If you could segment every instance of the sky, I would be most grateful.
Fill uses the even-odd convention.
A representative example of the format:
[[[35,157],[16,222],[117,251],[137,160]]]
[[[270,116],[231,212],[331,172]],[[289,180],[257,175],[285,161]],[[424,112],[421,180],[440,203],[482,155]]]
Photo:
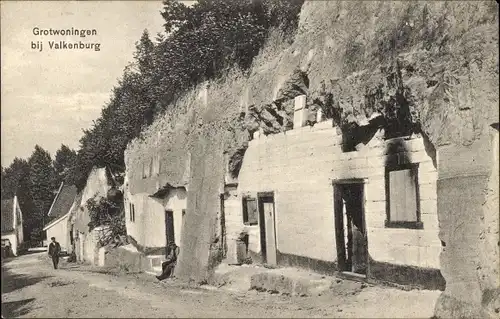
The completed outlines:
[[[15,157],[28,158],[37,143],[53,155],[62,143],[77,150],[83,129],[90,128],[93,120],[97,119],[103,106],[110,98],[111,91],[121,76],[126,65],[132,60],[136,41],[138,41],[144,29],[148,29],[152,39],[159,32],[163,32],[163,20],[160,14],[162,7],[162,1],[1,1],[1,165],[6,168]],[[36,36],[32,30],[36,27],[43,29],[96,29],[97,35],[87,37],[54,35]],[[100,43],[100,51],[65,49],[57,50],[49,48],[49,41],[64,41],[72,42]],[[32,46],[42,40],[42,51]]]

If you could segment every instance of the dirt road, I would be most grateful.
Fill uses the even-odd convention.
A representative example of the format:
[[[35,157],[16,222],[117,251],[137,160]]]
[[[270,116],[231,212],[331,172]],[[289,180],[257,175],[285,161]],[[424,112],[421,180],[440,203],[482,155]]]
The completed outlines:
[[[7,260],[2,265],[2,314],[5,318],[16,317],[147,317],[317,317],[418,317],[431,317],[439,291],[412,291],[408,292],[390,288],[367,286],[356,282],[344,281],[333,292],[317,297],[290,297],[253,291],[231,292],[219,289],[213,290],[187,287],[176,281],[159,282],[152,276],[144,274],[120,274],[107,272],[91,267],[72,264],[62,264],[60,269],[53,270],[45,253],[36,253]]]

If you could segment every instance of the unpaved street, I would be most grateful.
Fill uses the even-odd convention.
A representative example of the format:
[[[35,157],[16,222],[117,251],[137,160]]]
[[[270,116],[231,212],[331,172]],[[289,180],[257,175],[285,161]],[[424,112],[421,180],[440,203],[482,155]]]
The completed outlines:
[[[175,281],[160,283],[152,276],[144,274],[119,274],[90,267],[63,263],[61,269],[53,270],[44,252],[19,257],[5,261],[2,266],[2,316],[7,317],[161,317],[345,317],[431,317],[436,299],[440,292],[435,291],[403,291],[391,288],[367,286],[356,282],[342,280],[330,293],[317,297],[290,297],[253,291],[231,292],[221,289],[213,290],[187,287]]]

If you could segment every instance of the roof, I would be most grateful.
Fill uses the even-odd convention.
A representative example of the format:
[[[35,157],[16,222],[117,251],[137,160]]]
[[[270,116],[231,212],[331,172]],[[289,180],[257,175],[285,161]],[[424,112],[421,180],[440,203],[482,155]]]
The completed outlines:
[[[62,221],[67,222],[70,224],[74,223],[75,216],[79,208],[82,196],[82,194],[78,193],[75,197],[73,201],[71,206],[66,214],[61,216],[58,218],[53,218],[43,229],[44,231],[52,227]]]
[[[1,234],[10,232],[14,230],[14,213],[13,215],[14,209],[14,198],[11,199],[1,200]]]
[[[73,185],[65,185],[62,182],[57,194],[48,213],[49,217],[54,220],[63,216],[68,213],[74,201],[75,197],[77,193],[77,188]]]

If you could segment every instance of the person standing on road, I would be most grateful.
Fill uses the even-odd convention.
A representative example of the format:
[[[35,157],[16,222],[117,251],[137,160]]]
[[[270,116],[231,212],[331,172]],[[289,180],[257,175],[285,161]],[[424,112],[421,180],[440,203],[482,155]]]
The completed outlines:
[[[48,249],[48,254],[50,258],[51,258],[53,263],[54,269],[57,269],[58,267],[59,257],[61,250],[60,244],[56,241],[55,237],[51,237],[51,242]]]

